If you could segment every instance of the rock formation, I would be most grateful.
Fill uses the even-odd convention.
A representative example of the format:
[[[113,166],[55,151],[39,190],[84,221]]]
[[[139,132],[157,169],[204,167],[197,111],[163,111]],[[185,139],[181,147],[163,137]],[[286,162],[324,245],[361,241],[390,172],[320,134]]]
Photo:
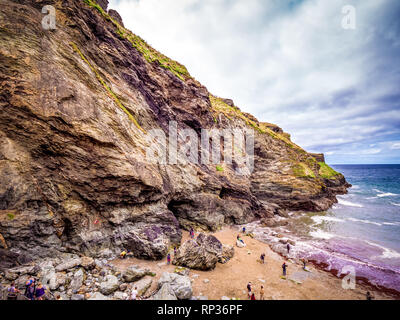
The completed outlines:
[[[204,270],[210,270],[215,268],[217,262],[222,261],[224,262],[229,260],[233,255],[232,248],[224,247],[218,239],[212,235],[207,236],[201,232],[197,238],[188,240],[178,249],[173,261],[172,264],[179,266],[187,267],[191,269]]]
[[[170,246],[181,242],[181,229],[193,226],[213,231],[225,224],[240,224],[285,213],[289,210],[326,210],[336,201],[335,194],[347,192],[345,178],[289,140],[290,136],[277,126],[260,122],[252,116],[242,112],[231,100],[216,97],[190,75],[184,66],[166,57],[151,47],[142,39],[125,28],[106,11],[108,1],[78,0],[53,1],[56,12],[56,30],[45,30],[42,26],[42,8],[49,2],[41,0],[12,1],[2,0],[0,17],[0,267],[10,267],[40,257],[57,255],[61,252],[77,253],[93,257],[102,257],[126,249],[139,258],[160,259],[165,256]],[[219,165],[188,163],[178,165],[155,163],[145,155],[149,146],[163,147],[148,138],[148,131],[161,129],[168,135],[170,121],[175,121],[180,129],[193,129],[200,137],[201,129],[217,129],[240,128],[255,129],[254,171],[238,175],[236,171],[237,163]],[[178,147],[185,141],[180,137]]]

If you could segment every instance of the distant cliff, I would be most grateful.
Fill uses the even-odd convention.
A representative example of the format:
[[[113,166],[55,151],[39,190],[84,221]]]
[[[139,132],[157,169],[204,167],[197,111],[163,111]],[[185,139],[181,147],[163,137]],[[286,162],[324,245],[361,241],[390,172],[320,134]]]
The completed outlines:
[[[309,154],[290,140],[290,136],[276,125],[260,122],[234,105],[232,100],[215,97],[202,85],[192,77],[184,66],[159,53],[139,37],[122,27],[118,12],[107,13],[107,1],[101,1],[101,6],[90,0],[79,1],[67,0],[51,1],[57,13],[57,30],[43,30],[41,22],[44,16],[40,11],[49,1],[31,0],[17,1],[1,0],[0,12],[0,251],[1,260],[11,265],[18,261],[70,251],[95,256],[104,248],[129,249],[139,258],[161,259],[172,244],[180,242],[182,228],[195,227],[214,230],[225,224],[239,224],[276,215],[286,215],[289,210],[327,210],[336,200],[335,195],[346,192],[347,184],[344,177],[325,164],[320,156]],[[157,128],[167,132],[170,121],[176,121],[179,128],[192,128],[199,136],[202,128],[249,128],[255,131],[254,171],[245,175],[236,174],[234,165],[196,164],[174,165],[153,163],[146,158],[146,148],[150,147],[145,133]]]

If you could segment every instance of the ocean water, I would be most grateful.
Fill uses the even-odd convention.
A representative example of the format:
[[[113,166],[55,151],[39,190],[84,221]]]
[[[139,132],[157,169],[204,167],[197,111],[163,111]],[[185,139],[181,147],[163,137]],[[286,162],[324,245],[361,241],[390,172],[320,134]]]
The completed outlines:
[[[343,270],[348,270],[349,265],[354,268],[357,278],[379,287],[390,289],[400,292],[400,165],[332,165],[334,169],[342,173],[353,186],[346,195],[338,196],[338,203],[326,212],[316,213],[307,213],[297,218],[296,229],[303,230],[299,234],[304,241],[302,250],[300,245],[298,255],[306,255],[308,259],[339,275],[344,274]]]

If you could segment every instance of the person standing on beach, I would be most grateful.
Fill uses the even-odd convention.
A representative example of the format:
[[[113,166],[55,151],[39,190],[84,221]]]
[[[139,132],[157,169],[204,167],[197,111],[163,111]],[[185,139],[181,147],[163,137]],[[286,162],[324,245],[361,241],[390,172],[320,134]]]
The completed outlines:
[[[256,300],[255,295],[255,293],[252,293],[251,296],[251,300]]]
[[[264,300],[264,287],[265,286],[261,285],[260,294],[260,299],[258,300]]]
[[[247,228],[243,227],[242,232],[244,235],[246,233],[246,229]]]
[[[283,272],[283,276],[286,276],[286,270],[288,266],[287,265],[285,261],[282,266]]]
[[[288,255],[290,252],[290,245],[291,244],[287,243],[287,249]]]
[[[135,300],[137,299],[138,291],[137,292],[137,287],[134,287],[134,288],[131,293],[131,300]]]
[[[250,299],[252,291],[252,286],[250,281],[247,286],[248,296]]]
[[[262,253],[260,257],[262,264],[266,263],[265,262],[265,253]]]
[[[306,265],[307,261],[304,257],[303,259],[301,259],[302,264],[303,262],[303,270],[307,271],[306,270]]]
[[[168,253],[167,258],[167,264],[169,265],[171,261],[171,257],[170,253]]]

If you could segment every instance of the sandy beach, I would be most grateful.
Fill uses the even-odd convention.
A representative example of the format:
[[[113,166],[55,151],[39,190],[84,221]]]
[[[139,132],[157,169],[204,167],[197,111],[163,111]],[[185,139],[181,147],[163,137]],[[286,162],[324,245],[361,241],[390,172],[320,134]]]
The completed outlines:
[[[354,290],[342,288],[342,280],[327,272],[318,269],[311,265],[307,265],[310,272],[302,271],[302,266],[294,262],[289,262],[279,255],[271,250],[268,245],[248,236],[242,236],[247,246],[243,248],[235,247],[235,256],[225,264],[218,264],[213,271],[204,271],[190,270],[189,276],[192,280],[193,296],[203,296],[210,300],[220,300],[223,296],[233,299],[248,300],[246,288],[248,282],[252,283],[258,301],[259,297],[260,287],[263,284],[265,292],[264,296],[265,300],[365,300],[366,291],[370,291],[377,300],[394,298],[386,294],[358,284]],[[150,292],[155,290],[157,281],[163,272],[174,272],[175,266],[166,264],[166,258],[162,261],[147,261],[131,258],[124,260],[116,260],[111,263],[123,269],[131,265],[137,265],[150,268],[156,274]],[[226,227],[213,234],[224,244],[235,245],[238,229],[234,227]],[[288,274],[286,279],[282,279],[282,264],[285,260],[288,265]],[[259,259],[261,253],[265,253],[265,264],[261,263]],[[182,241],[183,242],[189,238],[189,233],[184,231]]]

